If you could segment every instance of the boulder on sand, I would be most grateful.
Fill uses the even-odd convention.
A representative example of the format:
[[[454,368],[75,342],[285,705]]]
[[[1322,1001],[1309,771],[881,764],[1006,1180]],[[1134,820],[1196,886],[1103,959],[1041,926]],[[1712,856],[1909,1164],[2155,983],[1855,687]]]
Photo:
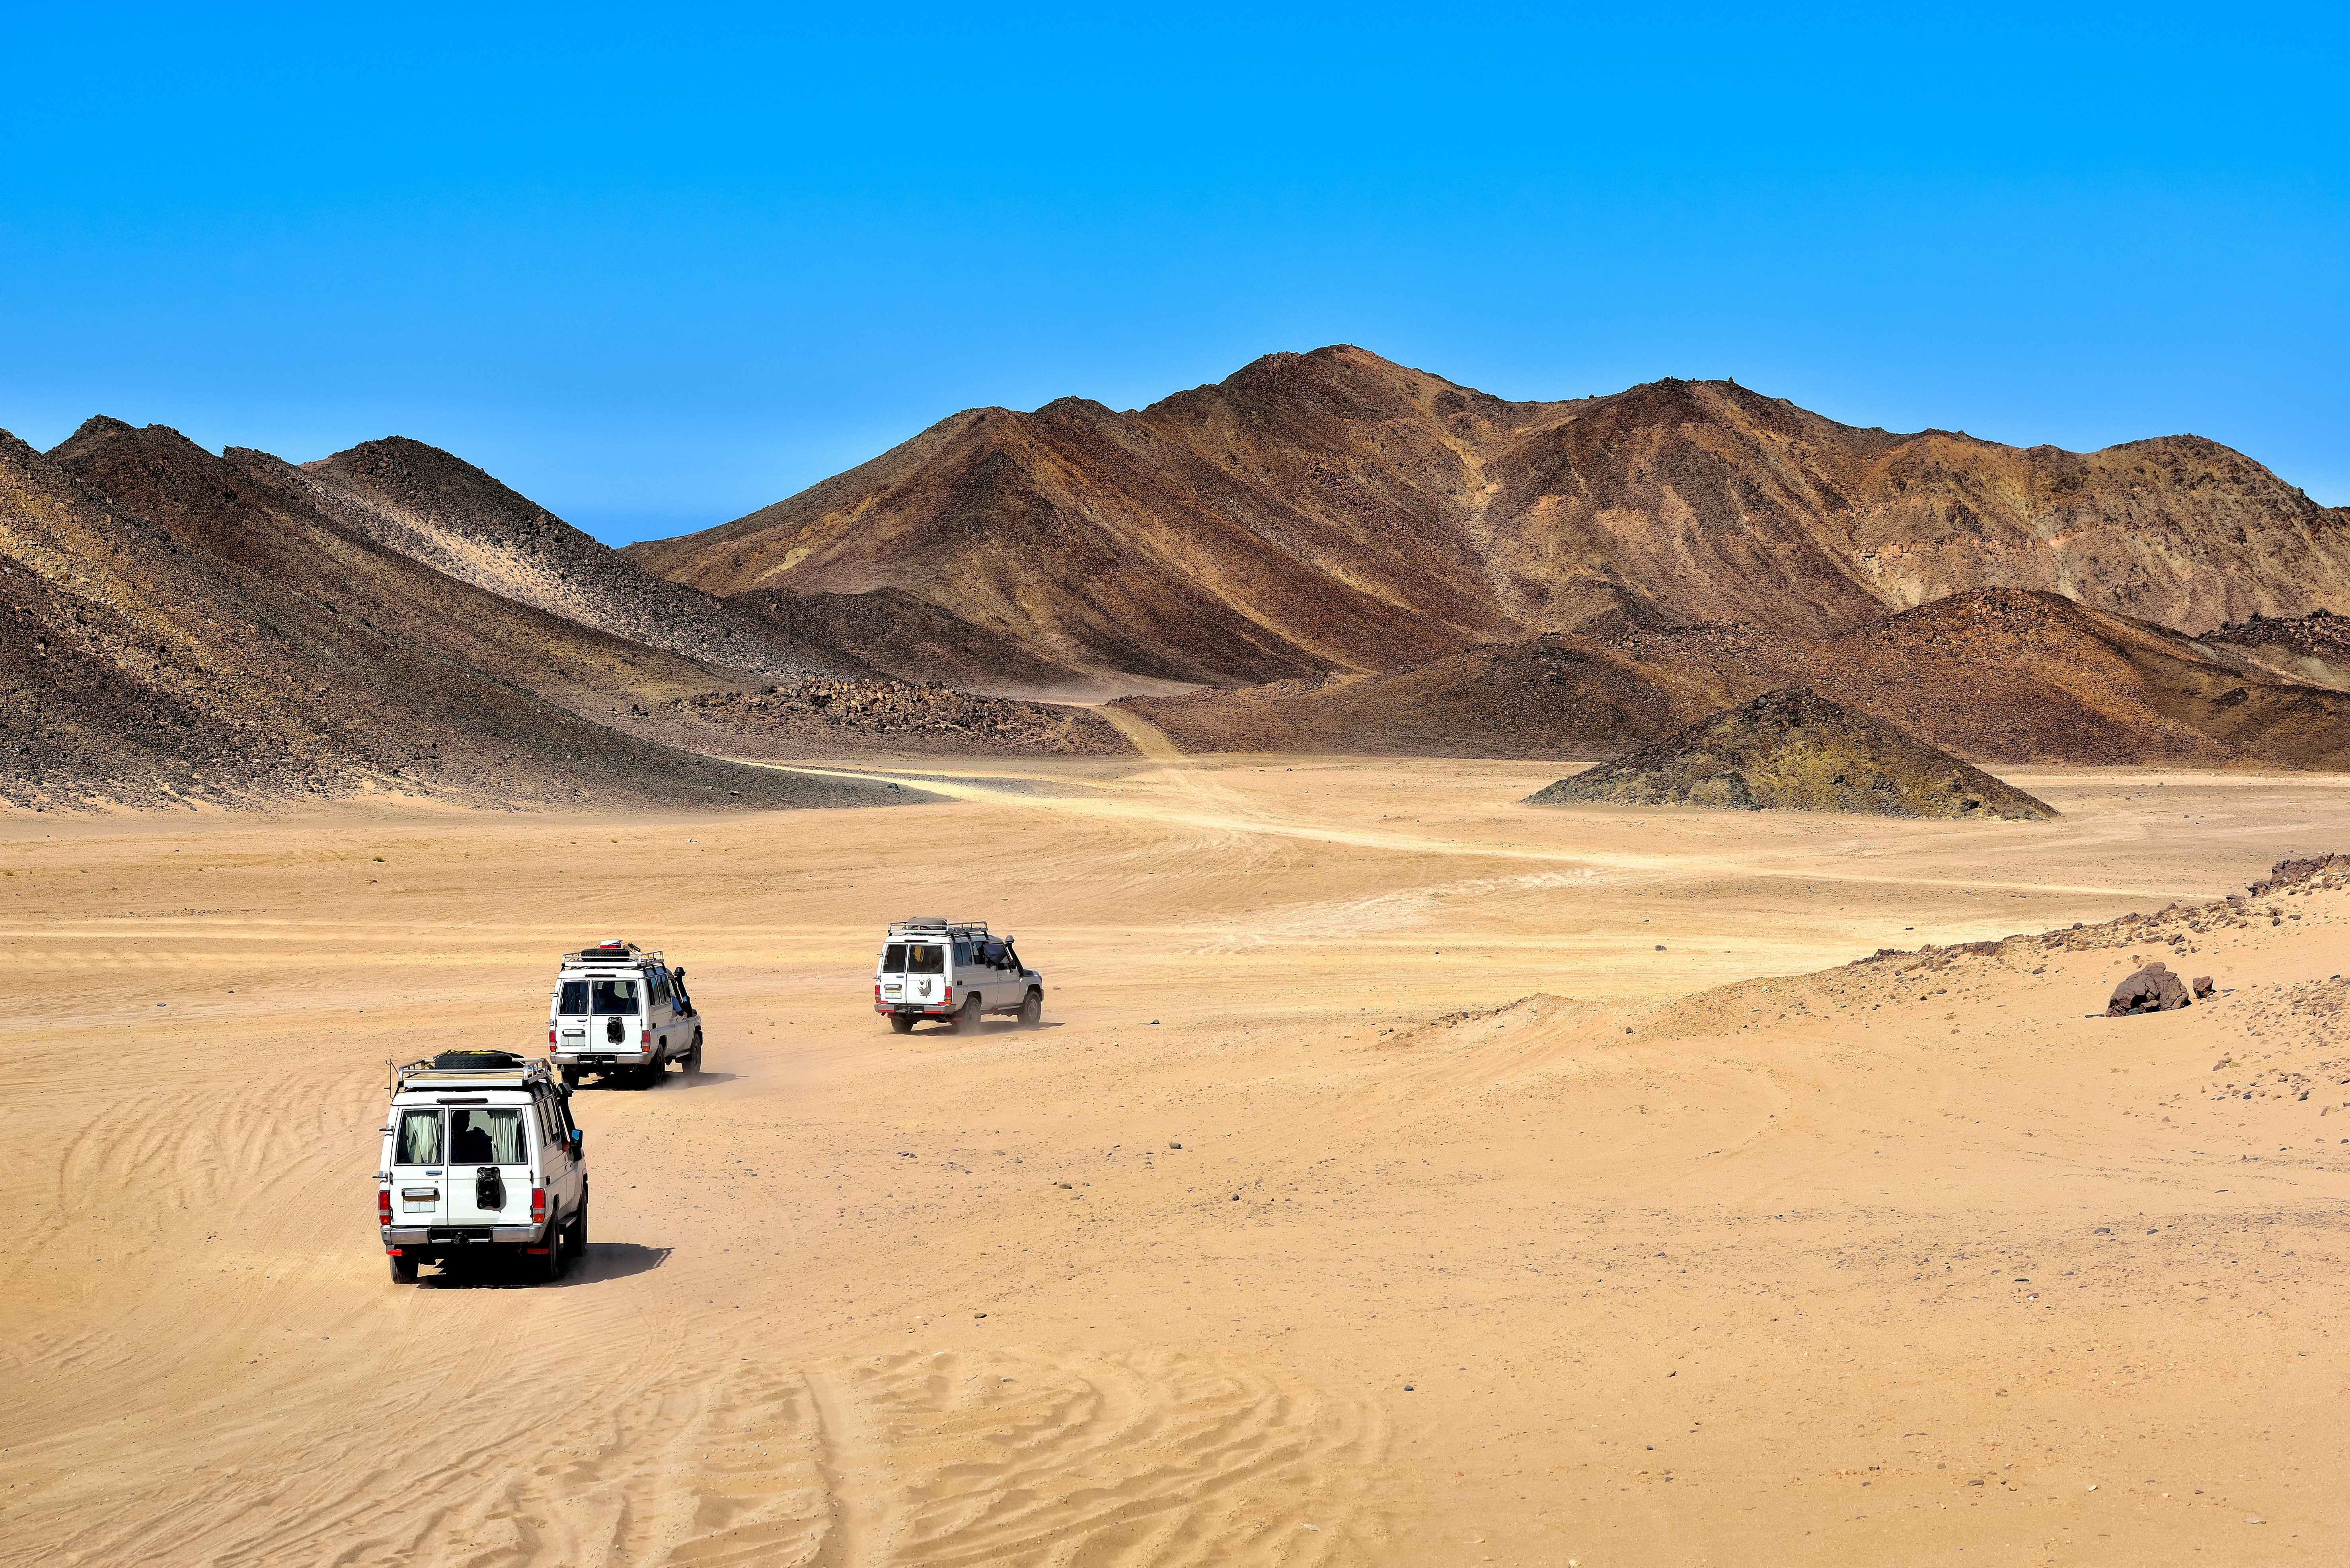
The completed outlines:
[[[2195,977],[2190,983],[2194,998],[2200,999],[2208,997],[2214,993],[2215,984],[2213,978],[2210,976]]]
[[[2187,986],[2159,961],[2150,962],[2116,986],[2108,1002],[2107,1016],[2117,1016],[2189,1007],[2192,1002]]]

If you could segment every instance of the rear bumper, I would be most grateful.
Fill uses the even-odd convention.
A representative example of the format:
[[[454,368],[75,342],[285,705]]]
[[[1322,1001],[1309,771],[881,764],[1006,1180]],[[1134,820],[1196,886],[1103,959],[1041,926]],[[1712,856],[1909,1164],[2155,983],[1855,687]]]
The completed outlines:
[[[578,1066],[644,1065],[652,1061],[655,1054],[652,1050],[642,1049],[632,1051],[556,1051],[550,1058],[559,1065]]]
[[[541,1226],[464,1226],[420,1228],[392,1227],[382,1231],[386,1247],[429,1253],[461,1251],[476,1246],[523,1244],[537,1241],[542,1234]]]
[[[874,1003],[874,1009],[878,1013],[920,1016],[931,1016],[952,1012],[956,1009],[946,1003],[920,1003],[895,1002],[884,1001]]]

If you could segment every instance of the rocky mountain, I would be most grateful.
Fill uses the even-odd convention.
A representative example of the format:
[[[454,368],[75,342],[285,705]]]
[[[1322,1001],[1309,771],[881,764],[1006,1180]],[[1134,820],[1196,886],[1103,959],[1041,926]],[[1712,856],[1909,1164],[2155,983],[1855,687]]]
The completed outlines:
[[[1518,643],[1481,648],[1399,672],[1324,678],[1121,701],[1186,750],[1603,759],[1652,742],[1719,709],[1798,682],[1973,763],[2350,768],[2350,695],[2320,676],[2350,670],[2350,649],[2327,639],[2350,621],[2327,616],[2255,623],[2198,639],[2043,592],[2001,589],[1958,594],[1827,637],[1796,636],[1743,624],[1679,626],[1630,619]]]
[[[2178,630],[2247,618],[2350,611],[2350,513],[2319,506],[2249,458],[2195,436],[2159,437],[2087,453],[2007,446],[1939,430],[1905,435],[1847,426],[1729,382],[1662,380],[1605,397],[1511,403],[1347,346],[1262,358],[1228,379],[1125,413],[1069,398],[1028,413],[984,408],[954,415],[872,461],[728,524],[623,552],[652,572],[724,597],[900,591],[1057,667],[1222,685],[1399,670],[1464,650],[1631,614],[1671,623],[1739,622],[1785,634],[1826,637],[1936,598],[1987,587],[2043,591]]]
[[[2059,815],[2043,802],[1909,736],[1897,727],[1797,687],[1769,692],[1657,742],[1547,786],[1526,799],[1535,805],[1611,804],[1645,806],[1686,805],[1721,809],[1792,809],[1904,817],[2047,820]]]
[[[9,613],[0,659],[0,795],[38,808],[112,803],[148,805],[391,792],[504,804],[841,804],[904,798],[904,793],[731,765],[623,735],[567,710],[614,707],[611,697],[661,699],[711,687],[720,672],[510,601],[381,548],[275,487],[279,466],[213,456],[163,426],[139,429],[101,418],[46,455],[0,431],[0,580]]]
[[[818,674],[870,675],[873,670],[832,650],[807,648],[777,625],[694,588],[654,576],[470,463],[421,441],[394,437],[373,441],[296,467],[264,453],[234,449],[226,455],[250,469],[270,471],[273,486],[302,500],[351,533],[496,596],[637,643],[704,663],[766,677],[797,680]]]

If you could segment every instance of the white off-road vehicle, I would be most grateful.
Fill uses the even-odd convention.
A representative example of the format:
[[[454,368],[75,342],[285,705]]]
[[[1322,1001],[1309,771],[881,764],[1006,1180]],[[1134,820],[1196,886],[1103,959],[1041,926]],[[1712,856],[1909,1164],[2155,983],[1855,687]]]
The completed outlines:
[[[681,1061],[690,1075],[701,1072],[703,1043],[701,1015],[684,988],[684,969],[667,966],[661,954],[617,939],[563,957],[550,1002],[548,1049],[567,1085],[577,1085],[583,1073],[593,1071],[638,1087],[649,1086],[661,1079],[670,1061]]]
[[[1011,936],[992,936],[985,922],[959,922],[941,918],[910,918],[891,923],[878,962],[874,985],[874,1006],[899,1033],[908,1033],[924,1017],[947,1022],[959,1032],[976,1031],[985,1014],[1015,1014],[1023,1024],[1033,1026],[1041,1021],[1044,982],[1041,972],[1023,967]]]
[[[518,1257],[535,1279],[551,1282],[588,1245],[588,1185],[583,1136],[568,1117],[569,1091],[546,1062],[497,1051],[451,1051],[394,1069],[377,1179],[381,1234],[394,1282],[414,1282],[420,1265],[503,1254]]]

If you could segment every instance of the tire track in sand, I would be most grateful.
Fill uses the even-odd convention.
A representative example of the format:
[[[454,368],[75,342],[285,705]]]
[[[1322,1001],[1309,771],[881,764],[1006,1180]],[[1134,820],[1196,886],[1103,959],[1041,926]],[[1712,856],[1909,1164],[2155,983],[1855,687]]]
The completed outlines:
[[[823,1465],[836,1489],[837,1532],[816,1560],[829,1568],[978,1568],[983,1564],[1323,1564],[1362,1561],[1364,1540],[1379,1528],[1364,1511],[1368,1479],[1385,1454],[1385,1428],[1376,1411],[1267,1369],[1230,1366],[1170,1350],[1112,1354],[991,1351],[895,1354],[821,1367],[809,1377],[825,1426]]]

